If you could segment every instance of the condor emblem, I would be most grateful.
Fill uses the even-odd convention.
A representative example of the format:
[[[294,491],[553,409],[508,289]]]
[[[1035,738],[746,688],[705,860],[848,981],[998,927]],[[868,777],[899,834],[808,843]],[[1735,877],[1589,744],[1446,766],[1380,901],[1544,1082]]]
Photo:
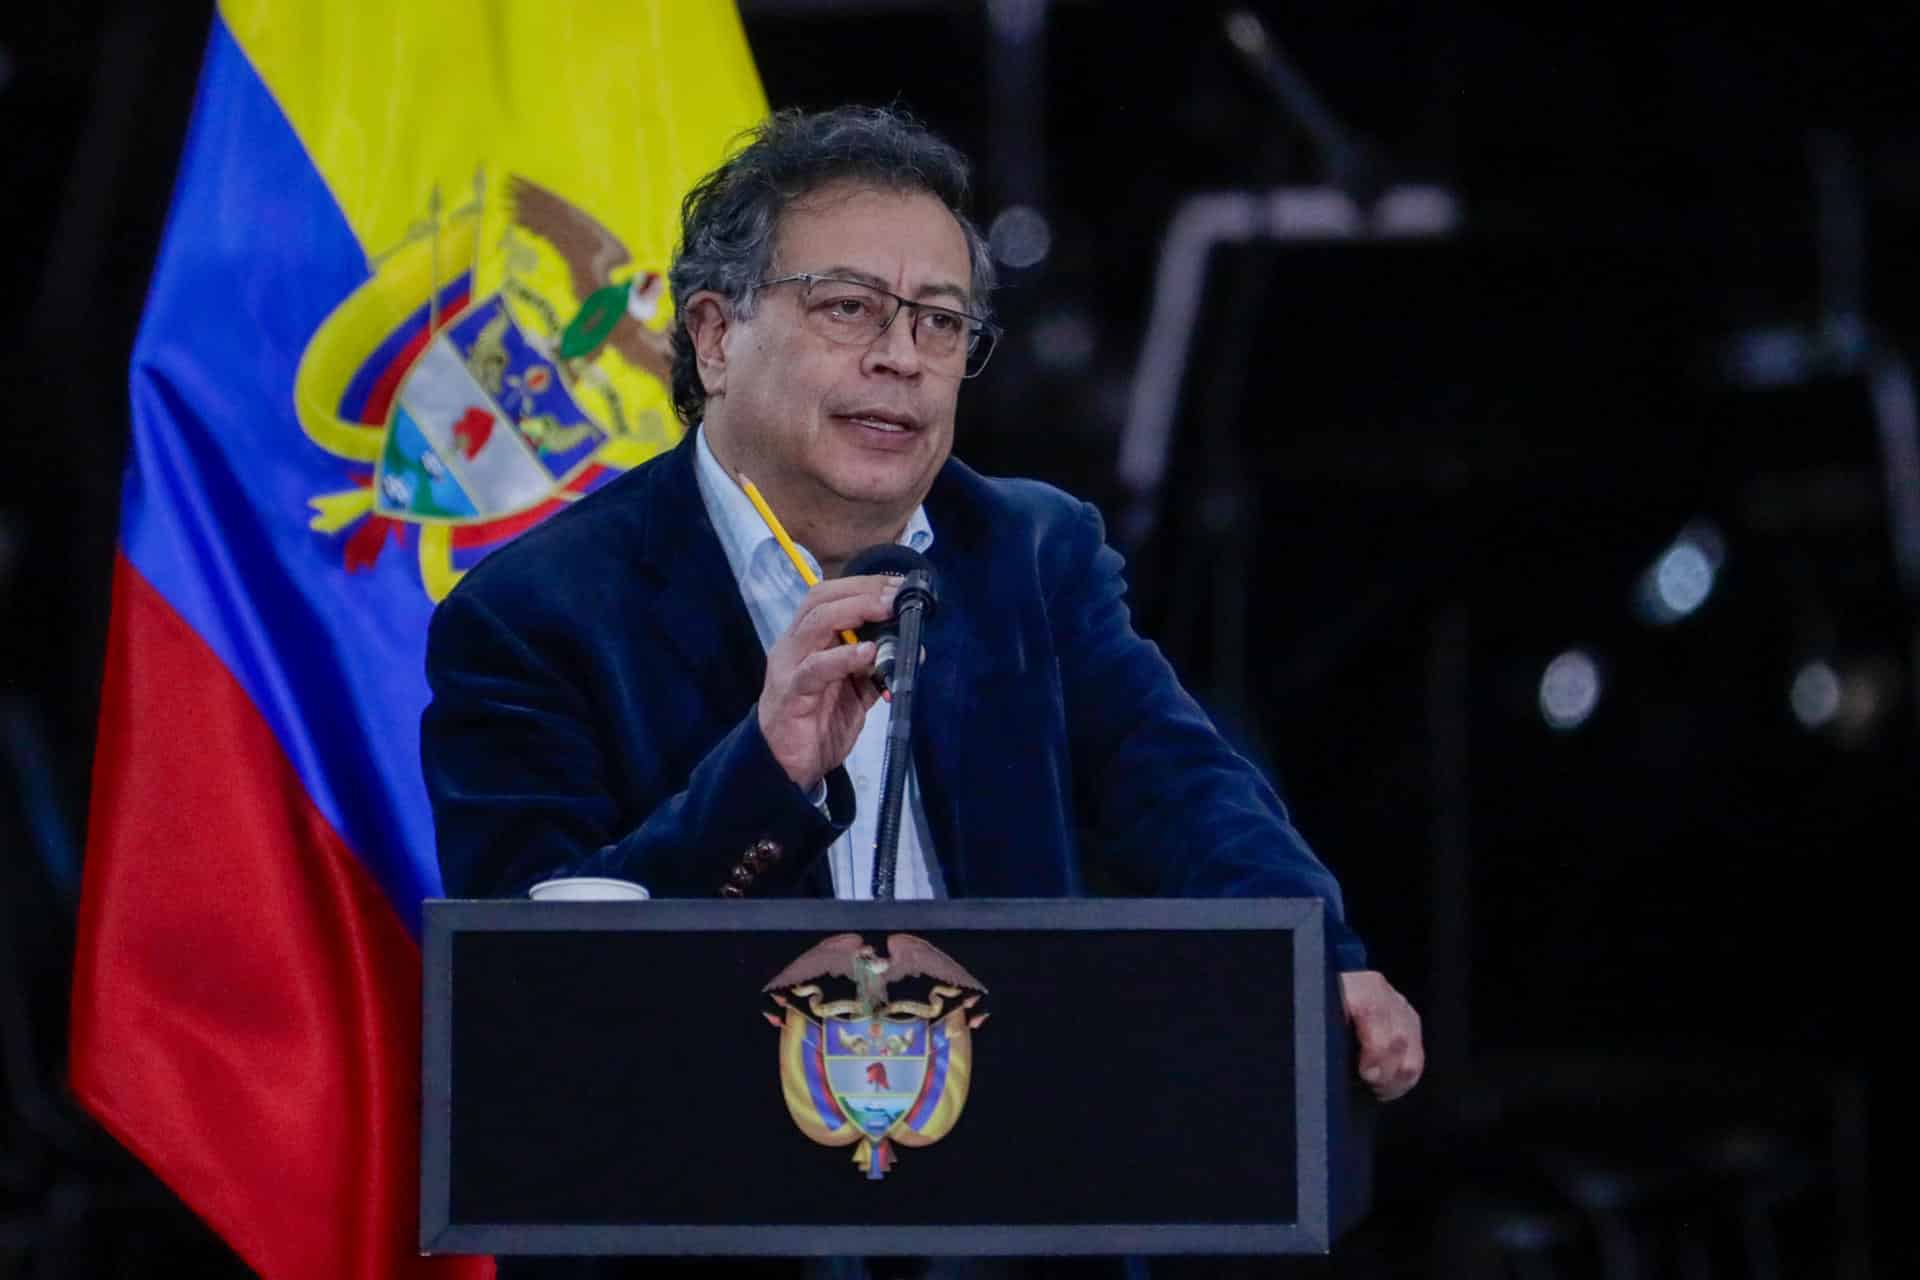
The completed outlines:
[[[923,939],[902,933],[888,936],[884,955],[853,932],[825,939],[790,964],[764,988],[782,1013],[764,1012],[765,1019],[780,1030],[779,1063],[781,1085],[790,1115],[805,1137],[825,1146],[856,1145],[852,1160],[872,1180],[879,1180],[894,1166],[896,1145],[921,1148],[943,1139],[957,1122],[967,1099],[972,1063],[971,1035],[989,1016],[973,1012],[987,988],[950,957]],[[933,980],[925,1001],[889,997],[889,984],[916,978]],[[841,978],[854,986],[852,998],[828,999],[817,979]]]

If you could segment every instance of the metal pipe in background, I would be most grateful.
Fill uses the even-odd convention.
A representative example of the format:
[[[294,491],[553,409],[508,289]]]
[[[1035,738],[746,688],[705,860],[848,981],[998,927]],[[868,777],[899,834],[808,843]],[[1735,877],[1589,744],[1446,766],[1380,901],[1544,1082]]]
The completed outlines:
[[[1461,221],[1460,200],[1448,189],[1433,185],[1405,184],[1389,188],[1369,207],[1363,207],[1348,191],[1336,186],[1285,187],[1263,191],[1223,191],[1191,195],[1176,208],[1162,242],[1147,327],[1134,380],[1129,411],[1121,434],[1116,472],[1129,500],[1117,523],[1123,549],[1137,552],[1157,522],[1160,498],[1193,337],[1205,291],[1208,261],[1217,245],[1267,240],[1290,244],[1357,242],[1446,237],[1457,231]]]
[[[988,0],[987,13],[990,38],[988,61],[991,163],[995,182],[995,213],[1019,206],[1044,209],[1046,162],[1045,126],[1046,108],[1044,53],[1049,0]]]

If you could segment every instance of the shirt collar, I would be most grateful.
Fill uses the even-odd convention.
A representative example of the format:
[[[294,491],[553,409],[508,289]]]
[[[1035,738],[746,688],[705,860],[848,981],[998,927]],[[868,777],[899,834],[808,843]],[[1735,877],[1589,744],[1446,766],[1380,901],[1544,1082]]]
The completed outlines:
[[[696,428],[696,478],[701,498],[737,581],[744,581],[756,557],[768,545],[778,550],[777,541],[739,485],[728,475],[711,450],[703,425]],[[923,554],[933,541],[933,532],[922,505],[916,505],[897,542]],[[798,548],[817,577],[820,573],[817,559],[804,547]]]

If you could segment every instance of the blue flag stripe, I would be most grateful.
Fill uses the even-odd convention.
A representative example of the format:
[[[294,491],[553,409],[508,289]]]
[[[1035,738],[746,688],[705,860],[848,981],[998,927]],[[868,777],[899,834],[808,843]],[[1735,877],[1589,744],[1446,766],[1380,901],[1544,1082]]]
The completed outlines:
[[[428,697],[420,662],[430,605],[407,547],[391,549],[367,572],[346,572],[341,538],[308,528],[310,498],[352,488],[367,469],[324,452],[303,434],[291,400],[296,370],[307,341],[326,315],[369,275],[363,252],[287,121],[224,24],[216,18],[165,239],[132,362],[134,453],[126,484],[122,543],[129,560],[215,652],[265,716],[316,806],[368,866],[402,920],[417,937],[420,899],[441,892],[418,761],[418,716]]]

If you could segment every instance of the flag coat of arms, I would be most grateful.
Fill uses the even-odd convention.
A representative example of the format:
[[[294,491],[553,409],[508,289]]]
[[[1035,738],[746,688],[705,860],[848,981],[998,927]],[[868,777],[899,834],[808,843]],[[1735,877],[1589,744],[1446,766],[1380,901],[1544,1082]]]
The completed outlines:
[[[80,1101],[267,1278],[485,1273],[484,1261],[418,1258],[419,905],[441,889],[417,755],[426,625],[435,602],[486,552],[672,442],[664,279],[682,194],[766,108],[736,14],[730,3],[588,0],[579,4],[225,0],[214,22],[170,215],[131,366],[132,429],[96,759],[74,986],[72,1082]]]

